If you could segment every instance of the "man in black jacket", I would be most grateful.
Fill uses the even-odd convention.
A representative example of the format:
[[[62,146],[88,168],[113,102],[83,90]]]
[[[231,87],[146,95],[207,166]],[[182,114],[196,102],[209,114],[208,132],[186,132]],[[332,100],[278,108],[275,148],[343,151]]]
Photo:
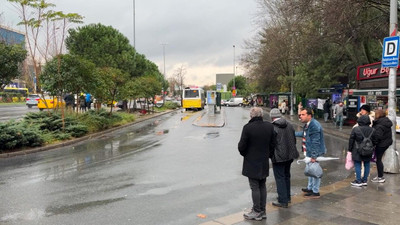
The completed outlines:
[[[287,208],[288,204],[291,200],[290,193],[291,186],[290,181],[291,176],[290,171],[291,165],[294,159],[296,159],[299,157],[299,153],[296,148],[296,142],[295,131],[292,125],[282,118],[280,113],[278,109],[273,109],[270,111],[270,115],[276,136],[276,144],[275,148],[270,150],[270,157],[272,161],[273,165],[273,170],[276,183],[277,190],[278,196],[278,201],[272,203],[273,206]]]
[[[261,220],[266,217],[265,211],[266,203],[266,179],[269,175],[269,158],[270,150],[274,149],[275,145],[275,138],[273,125],[271,123],[263,121],[263,112],[261,108],[257,107],[253,107],[250,111],[250,120],[243,128],[240,140],[238,144],[238,148],[240,153],[244,158],[242,171],[242,175],[248,177],[252,193],[253,207],[251,212],[243,214],[245,219],[256,220]]]

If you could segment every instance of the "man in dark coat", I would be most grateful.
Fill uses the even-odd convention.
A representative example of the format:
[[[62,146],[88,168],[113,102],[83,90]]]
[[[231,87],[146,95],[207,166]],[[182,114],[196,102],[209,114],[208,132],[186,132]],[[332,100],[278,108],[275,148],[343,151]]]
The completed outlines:
[[[349,147],[348,151],[352,152],[352,158],[354,162],[356,175],[356,179],[350,185],[359,187],[363,186],[367,186],[367,180],[369,175],[370,169],[370,162],[372,155],[366,156],[361,156],[357,148],[357,147],[363,140],[363,136],[368,137],[375,130],[369,126],[371,122],[369,116],[365,115],[360,116],[357,121],[359,126],[352,129],[350,136],[349,143]],[[364,173],[362,178],[361,176],[361,165],[362,161],[364,164]],[[377,142],[375,140],[374,134],[372,134],[371,139],[373,142]],[[357,141],[358,145],[355,145]]]
[[[270,150],[270,157],[272,161],[273,165],[273,169],[276,185],[278,196],[278,202],[273,202],[272,205],[279,207],[287,208],[290,201],[291,203],[290,191],[291,187],[290,180],[291,177],[290,170],[293,160],[299,157],[299,153],[296,148],[296,142],[295,131],[292,125],[283,118],[281,118],[281,115],[278,109],[272,109],[270,112],[270,116],[273,124],[276,137],[276,144],[275,148]]]
[[[248,177],[249,182],[252,193],[253,207],[251,212],[243,214],[245,219],[256,220],[261,220],[266,217],[265,211],[266,203],[266,179],[269,175],[269,159],[270,149],[274,149],[275,145],[274,127],[271,123],[263,121],[263,112],[261,108],[257,107],[253,107],[250,111],[250,120],[243,128],[240,140],[238,144],[238,148],[240,153],[244,158],[243,162],[242,175]]]

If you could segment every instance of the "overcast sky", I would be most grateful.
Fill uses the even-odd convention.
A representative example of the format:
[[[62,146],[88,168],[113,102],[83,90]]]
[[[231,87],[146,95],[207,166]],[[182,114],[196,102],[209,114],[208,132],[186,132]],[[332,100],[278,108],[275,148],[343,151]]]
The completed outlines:
[[[99,23],[112,26],[122,32],[132,43],[135,35],[136,50],[158,65],[160,72],[164,73],[163,48],[162,44],[165,44],[165,65],[167,78],[173,75],[177,68],[183,65],[187,70],[185,85],[206,85],[215,84],[215,73],[233,73],[233,59],[235,54],[237,70],[236,74],[242,74],[243,70],[239,67],[239,58],[244,51],[244,41],[251,38],[255,35],[257,28],[255,21],[258,6],[255,0],[136,0],[136,32],[133,36],[133,15],[134,9],[132,0],[52,0],[56,5],[55,10],[67,13],[77,13],[85,17],[84,24]],[[3,15],[0,21],[5,25],[22,31],[24,29],[16,25],[19,21],[17,10],[6,0],[0,0],[0,11]],[[237,46],[234,51],[233,45]]]

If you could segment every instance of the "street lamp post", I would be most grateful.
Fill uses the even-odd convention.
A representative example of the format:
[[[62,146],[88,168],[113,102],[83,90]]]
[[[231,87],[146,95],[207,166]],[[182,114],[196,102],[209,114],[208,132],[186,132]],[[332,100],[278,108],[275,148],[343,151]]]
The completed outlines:
[[[136,28],[135,23],[136,19],[135,16],[136,18],[136,13],[135,0],[133,0],[133,45],[135,49],[136,52],[136,48],[135,41],[136,43],[135,38]]]
[[[235,63],[236,65],[235,58],[235,45],[233,45],[233,76],[234,74],[233,79],[233,90],[235,90],[235,94],[236,94],[235,79],[236,70],[236,66]]]

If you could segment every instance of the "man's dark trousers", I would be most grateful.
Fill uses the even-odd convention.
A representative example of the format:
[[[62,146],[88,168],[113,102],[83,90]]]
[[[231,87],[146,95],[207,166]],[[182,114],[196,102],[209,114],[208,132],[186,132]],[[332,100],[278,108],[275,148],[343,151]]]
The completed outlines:
[[[259,212],[265,211],[266,205],[266,199],[267,195],[266,188],[266,178],[262,179],[261,180],[257,179],[248,178],[249,180],[250,187],[252,191],[253,209],[254,211]]]
[[[273,170],[277,188],[278,198],[278,202],[287,204],[291,199],[290,194],[290,185],[291,187],[290,179],[291,175],[290,173],[291,163],[294,161],[292,160],[284,162],[274,163],[273,164]]]

